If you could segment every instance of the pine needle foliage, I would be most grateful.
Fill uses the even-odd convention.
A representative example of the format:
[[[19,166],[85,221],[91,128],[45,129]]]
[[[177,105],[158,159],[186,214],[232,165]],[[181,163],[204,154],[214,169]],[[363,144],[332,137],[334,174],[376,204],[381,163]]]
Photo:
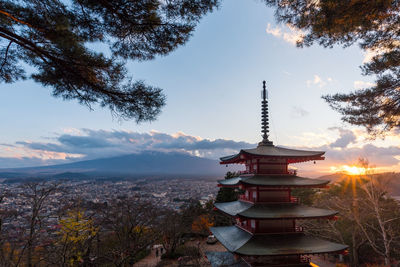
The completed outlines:
[[[341,45],[345,47],[357,44],[364,50],[373,55],[372,60],[364,63],[361,67],[363,75],[373,75],[376,79],[375,85],[347,93],[340,93],[322,96],[330,106],[342,115],[342,120],[353,125],[364,126],[372,134],[384,134],[393,129],[399,129],[400,123],[400,38],[399,30],[400,26],[400,6],[398,0],[378,0],[374,1],[358,0],[299,0],[295,1],[277,0],[263,0],[269,5],[276,8],[276,16],[277,20],[300,30],[304,33],[302,39],[297,42],[298,47],[310,46],[316,43],[322,46],[331,48],[335,45]]]
[[[42,85],[52,88],[54,96],[70,100],[74,99],[90,107],[94,104],[109,108],[113,114],[122,119],[134,119],[138,122],[153,120],[165,104],[165,97],[160,88],[148,85],[141,81],[135,81],[128,75],[125,65],[127,60],[141,61],[153,59],[157,56],[166,55],[187,42],[200,18],[218,6],[218,0],[73,0],[66,1],[58,0],[23,0],[19,1],[3,0],[0,4],[0,82],[11,83],[21,79],[31,78]],[[27,73],[27,65],[33,68],[32,73]]]

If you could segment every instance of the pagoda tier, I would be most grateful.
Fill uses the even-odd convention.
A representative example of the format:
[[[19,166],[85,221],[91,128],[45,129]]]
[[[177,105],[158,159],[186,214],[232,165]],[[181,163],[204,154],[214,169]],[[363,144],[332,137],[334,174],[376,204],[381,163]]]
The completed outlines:
[[[323,160],[324,151],[309,151],[289,149],[275,146],[270,141],[266,142],[265,141],[260,143],[256,148],[242,150],[237,154],[220,158],[220,164],[245,164],[246,169],[244,173],[257,174],[275,174],[287,175],[294,174],[288,169],[288,165],[292,163],[297,163],[309,161]]]
[[[273,188],[292,188],[301,187],[324,188],[330,181],[299,177],[294,175],[264,175],[260,174],[258,175],[242,175],[238,177],[218,181],[220,186],[225,187],[232,187],[249,186],[247,185],[256,186],[267,186]]]
[[[329,218],[333,218],[338,212],[326,209],[322,209],[300,205],[296,203],[283,203],[255,204],[244,201],[235,201],[231,202],[215,203],[215,208],[226,214],[237,218],[244,219],[280,219],[284,220],[291,219],[310,219]]]
[[[279,256],[302,255],[324,254],[325,253],[340,252],[346,249],[346,245],[331,242],[308,236],[302,233],[278,234],[252,234],[236,226],[228,226],[224,227],[212,227],[211,231],[224,246],[229,251],[236,254],[250,256]]]
[[[251,149],[243,149],[237,154],[220,158],[221,161],[220,164],[227,164],[238,163],[240,164],[245,163],[249,160],[254,159],[261,159],[259,158],[268,159],[283,159],[282,163],[288,164],[314,160],[324,160],[323,154],[326,152],[320,151],[311,151],[290,149],[281,147],[274,146],[271,142],[265,144],[261,142],[258,147]]]

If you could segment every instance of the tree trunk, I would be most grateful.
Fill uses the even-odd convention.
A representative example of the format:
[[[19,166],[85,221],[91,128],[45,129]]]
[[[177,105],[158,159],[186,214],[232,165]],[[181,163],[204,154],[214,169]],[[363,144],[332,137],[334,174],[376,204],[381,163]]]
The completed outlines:
[[[33,244],[34,226],[34,220],[31,220],[30,230],[29,237],[27,244],[27,265],[28,267],[32,267],[32,256]]]
[[[379,209],[380,207],[378,200],[376,200],[374,204],[375,204],[374,207],[375,212],[382,234],[383,243],[385,251],[384,252],[384,256],[385,266],[390,266],[390,241],[388,240],[387,229],[386,229]]]
[[[356,267],[359,266],[358,251],[358,249],[356,245],[356,238],[355,233],[353,230],[352,237],[352,266]]]

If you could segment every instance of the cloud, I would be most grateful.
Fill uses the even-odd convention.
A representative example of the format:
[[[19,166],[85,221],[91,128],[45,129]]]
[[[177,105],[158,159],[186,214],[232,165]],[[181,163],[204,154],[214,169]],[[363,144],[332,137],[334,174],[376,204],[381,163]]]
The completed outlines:
[[[64,160],[57,160],[53,159],[49,160],[45,160],[38,157],[23,157],[19,158],[13,157],[0,157],[0,168],[4,169],[5,168],[20,168],[27,167],[42,166],[60,164],[67,162]]]
[[[330,77],[329,77],[325,80],[319,76],[320,75],[315,74],[313,79],[312,80],[308,80],[306,81],[307,87],[310,87],[311,85],[315,85],[321,88],[325,86],[329,83],[333,82],[333,79]]]
[[[363,62],[361,63],[370,63],[373,59],[375,56],[379,56],[392,51],[393,49],[394,48],[399,46],[400,45],[400,41],[398,40],[394,40],[389,43],[384,44],[385,46],[382,45],[379,47],[369,49],[365,49]],[[386,26],[382,25],[380,26],[384,27]]]
[[[292,106],[291,113],[292,117],[298,118],[303,117],[305,117],[309,115],[309,112],[301,107],[297,106]]]
[[[329,150],[328,148],[326,155],[330,162],[331,163],[342,164],[346,163],[353,164],[357,162],[358,158],[366,158],[372,165],[381,166],[392,166],[396,165],[400,162],[397,157],[400,155],[400,148],[395,146],[383,147],[379,147],[372,144],[367,144],[361,147],[356,147],[348,148],[337,150]]]
[[[282,36],[282,31],[280,27],[277,27],[273,28],[269,22],[267,25],[266,31],[267,33],[272,35],[278,38],[281,38]]]
[[[154,131],[143,133],[128,131],[80,129],[77,131],[64,132],[50,138],[50,142],[19,141],[12,144],[1,144],[0,149],[0,168],[7,168],[37,166],[66,163],[87,159],[102,158],[134,153],[138,153],[143,151],[182,152],[193,155],[215,159],[219,157],[236,153],[241,149],[251,148],[257,146],[248,142],[229,140],[220,138],[212,140],[179,132],[171,134]],[[395,171],[400,170],[400,147],[394,145],[386,146],[380,146],[376,144],[366,143],[358,131],[335,127],[316,133],[302,133],[303,139],[295,142],[303,146],[288,146],[297,149],[326,151],[326,161],[317,161],[317,164],[301,165],[296,164],[300,171],[300,175],[320,176],[324,172],[330,172],[332,166],[350,165],[356,163],[359,157],[367,158],[371,164]],[[293,108],[301,110],[299,106]],[[335,137],[335,132],[340,134]]]
[[[316,165],[309,163],[304,163],[297,165],[300,175],[309,175],[316,178],[322,174],[330,174],[335,170],[340,170],[344,165],[353,166],[357,166],[358,158],[365,158],[370,162],[371,166],[375,167],[375,172],[400,172],[400,150],[399,141],[381,142],[381,140],[372,141],[365,138],[364,133],[358,129],[346,129],[338,127],[327,128],[325,143],[313,147],[306,139],[302,142],[308,145],[293,147],[299,149],[321,151],[325,151],[325,161],[316,161]],[[339,136],[335,138],[327,137],[331,135],[328,130],[333,130],[339,132]],[[316,139],[314,134],[308,138]]]
[[[362,81],[354,81],[354,88],[357,89],[362,89],[371,87],[377,85],[374,83]]]
[[[302,41],[304,34],[303,32],[289,25],[286,25],[286,27],[278,27],[280,26],[273,27],[269,22],[266,29],[266,33],[271,35],[277,38],[282,39],[286,42],[295,45],[299,42]]]
[[[224,155],[233,154],[243,148],[248,148],[256,145],[245,142],[239,142],[232,140],[221,139],[211,140],[185,134],[181,132],[170,134],[153,131],[146,133],[141,133],[129,131],[111,131],[101,130],[81,129],[78,131],[69,131],[58,135],[49,142],[18,141],[10,145],[6,144],[5,148],[0,150],[0,164],[0,168],[6,168],[26,166],[55,164],[54,162],[65,162],[115,156],[124,154],[137,153],[150,150],[168,152],[175,151],[188,153],[199,156],[211,158],[217,158]]]
[[[330,144],[329,146],[333,148],[344,148],[348,146],[349,144],[354,143],[357,139],[356,135],[350,130],[347,130],[342,128],[336,127],[332,127],[334,128],[328,128],[331,130],[338,130],[340,134],[339,138]]]
[[[360,158],[367,159],[376,172],[400,172],[400,147],[395,146],[381,147],[371,144],[366,144],[360,147],[333,147],[330,145],[326,145],[315,147],[295,147],[298,149],[321,151],[325,151],[325,160],[321,161],[317,161],[315,165],[311,162],[298,164],[294,165],[299,169],[299,175],[302,176],[318,177],[324,174],[332,174],[332,171],[339,170],[342,166],[346,165],[350,166],[357,165]]]
[[[364,57],[362,63],[368,63],[372,61],[373,57],[380,53],[378,53],[375,51],[370,49],[366,49],[364,53]]]
[[[378,48],[376,49],[366,49],[364,54],[364,58],[362,62],[363,64],[368,63],[370,63],[375,56],[378,56],[391,51],[390,49],[386,48]]]

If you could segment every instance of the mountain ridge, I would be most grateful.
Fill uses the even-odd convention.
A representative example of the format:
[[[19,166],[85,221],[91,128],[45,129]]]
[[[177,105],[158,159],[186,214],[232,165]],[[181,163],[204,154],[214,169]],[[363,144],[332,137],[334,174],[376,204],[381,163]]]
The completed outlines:
[[[144,151],[144,152],[97,159],[93,159],[61,164],[45,166],[0,169],[0,177],[5,178],[9,178],[33,176],[53,176],[57,175],[63,177],[70,173],[74,175],[86,175],[90,176],[102,174],[103,175],[117,175],[121,176],[128,175],[166,175],[211,176],[219,176],[224,175],[226,171],[224,166],[221,166],[217,160],[208,159],[195,156],[186,153],[172,152]]]

